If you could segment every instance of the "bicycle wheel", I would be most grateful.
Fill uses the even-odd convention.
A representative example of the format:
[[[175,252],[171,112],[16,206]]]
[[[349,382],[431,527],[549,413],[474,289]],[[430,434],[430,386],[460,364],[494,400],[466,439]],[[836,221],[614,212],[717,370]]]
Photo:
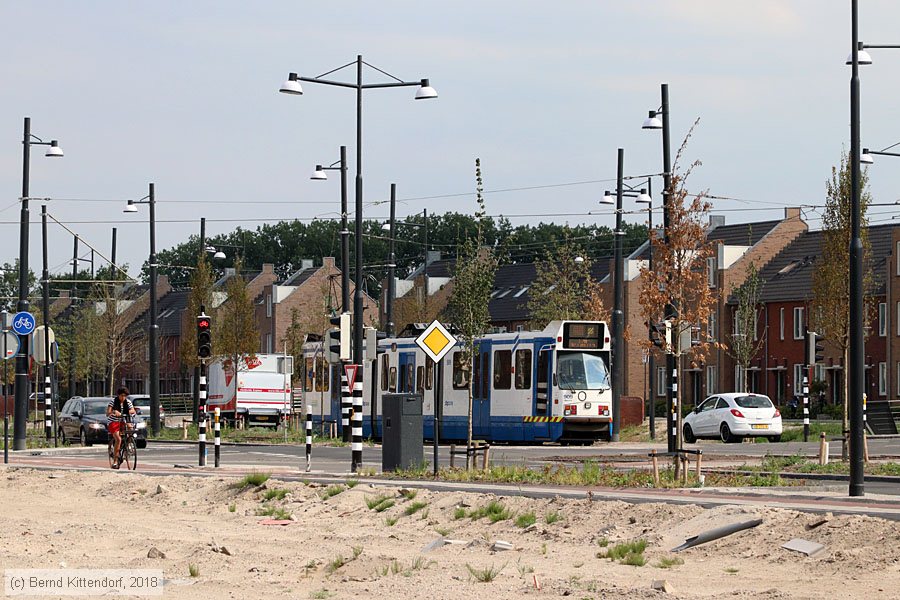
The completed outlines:
[[[127,440],[123,441],[124,447],[124,459],[128,469],[131,470],[135,470],[137,466],[137,457],[136,446],[134,438],[129,435]]]
[[[115,451],[115,441],[110,434],[110,439],[108,443],[108,452],[109,464],[112,468],[115,464],[115,458],[116,460],[114,449]]]

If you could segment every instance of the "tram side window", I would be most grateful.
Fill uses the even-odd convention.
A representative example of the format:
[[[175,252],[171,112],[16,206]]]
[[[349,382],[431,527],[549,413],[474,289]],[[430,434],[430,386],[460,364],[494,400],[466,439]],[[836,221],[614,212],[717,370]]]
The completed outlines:
[[[527,390],[531,388],[532,372],[532,351],[529,349],[520,349],[516,351],[515,372],[515,388],[521,390]]]
[[[424,393],[424,367],[419,365],[416,369],[416,393]]]
[[[433,386],[434,370],[434,363],[430,360],[426,360],[425,367],[425,374],[424,381],[425,389],[431,390]]]
[[[488,395],[490,382],[489,377],[489,366],[490,352],[483,352],[481,355],[482,360],[481,379],[481,397],[487,397]]]
[[[494,389],[499,390],[507,390],[511,388],[512,373],[511,372],[512,350],[496,350],[494,353],[494,367],[493,371]]]
[[[454,352],[453,357],[453,390],[462,390],[467,389],[469,384],[468,371],[464,362],[463,352]]]
[[[329,381],[328,377],[329,373],[329,365],[325,359],[320,357],[316,361],[317,364],[316,369],[315,391],[326,392],[329,390]]]
[[[314,359],[312,358],[305,358],[304,383],[304,391],[313,391]]]
[[[386,355],[382,355],[381,360],[381,383],[380,385],[381,391],[387,391],[388,387],[389,375],[389,357]]]
[[[473,374],[472,376],[473,388],[472,397],[481,397],[480,391],[481,387],[481,373],[482,371],[481,356],[480,352],[473,355]]]
[[[393,393],[397,391],[397,371],[396,367],[390,367],[389,374],[389,392]]]

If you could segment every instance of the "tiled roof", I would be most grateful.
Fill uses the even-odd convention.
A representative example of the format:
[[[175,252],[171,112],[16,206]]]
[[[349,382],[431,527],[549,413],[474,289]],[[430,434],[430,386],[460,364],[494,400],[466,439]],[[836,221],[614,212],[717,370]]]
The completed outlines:
[[[180,336],[183,313],[187,307],[190,294],[190,290],[180,290],[170,292],[160,299],[157,309],[159,332],[160,336]]]
[[[806,231],[797,238],[761,269],[760,276],[764,283],[761,293],[761,302],[770,302],[813,299],[813,275],[817,261],[821,255],[824,236],[823,231]],[[868,266],[874,277],[874,294],[880,295],[885,293],[885,266],[891,254],[891,243],[893,224],[870,226],[868,233],[870,248],[870,262]]]
[[[320,267],[311,267],[309,268],[299,270],[293,274],[280,284],[284,286],[300,286],[314,274],[318,271]]]
[[[708,232],[706,239],[720,241],[725,245],[740,246],[753,246],[757,243],[770,231],[776,226],[782,222],[781,220],[773,220],[771,221],[756,222],[727,225],[720,225]]]

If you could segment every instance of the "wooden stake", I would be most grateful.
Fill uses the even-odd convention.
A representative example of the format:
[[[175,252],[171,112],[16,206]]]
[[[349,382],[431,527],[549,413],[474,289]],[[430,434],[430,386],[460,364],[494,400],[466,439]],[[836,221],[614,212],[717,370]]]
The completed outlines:
[[[652,465],[653,482],[655,487],[660,487],[659,469],[658,460],[656,450],[653,450],[651,455]]]

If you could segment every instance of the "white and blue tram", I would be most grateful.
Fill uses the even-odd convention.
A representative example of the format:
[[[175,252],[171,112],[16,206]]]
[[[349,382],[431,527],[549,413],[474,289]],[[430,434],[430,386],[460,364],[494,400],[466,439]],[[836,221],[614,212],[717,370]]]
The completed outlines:
[[[443,357],[443,405],[440,436],[442,440],[465,440],[467,436],[468,390],[470,375],[473,383],[473,436],[478,440],[521,442],[586,442],[610,438],[612,424],[611,403],[610,334],[605,322],[571,321],[553,321],[542,331],[488,334],[478,339],[471,368],[465,368],[460,344]],[[434,436],[435,365],[415,343],[415,336],[379,340],[379,353],[374,371],[369,361],[363,374],[364,436],[381,437],[381,398],[388,393],[417,393],[423,395],[424,438]],[[317,424],[341,421],[340,364],[328,364],[323,357],[321,341],[304,345],[304,398]]]

